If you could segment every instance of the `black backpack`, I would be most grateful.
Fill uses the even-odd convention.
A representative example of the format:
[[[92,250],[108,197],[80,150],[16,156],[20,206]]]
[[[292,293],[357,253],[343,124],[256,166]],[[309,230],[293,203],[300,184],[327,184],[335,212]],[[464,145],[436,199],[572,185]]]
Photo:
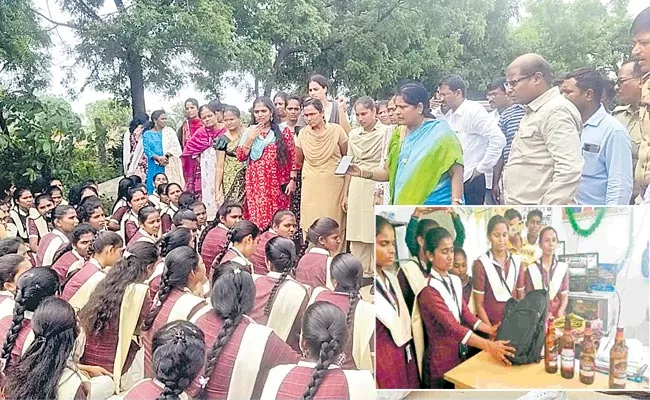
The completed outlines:
[[[507,358],[515,365],[519,365],[528,364],[541,361],[541,352],[545,342],[545,324],[549,301],[547,290],[534,290],[526,294],[525,298],[521,300],[509,299],[506,304],[502,323],[497,333],[496,340],[509,340],[511,346],[515,348],[515,356]]]

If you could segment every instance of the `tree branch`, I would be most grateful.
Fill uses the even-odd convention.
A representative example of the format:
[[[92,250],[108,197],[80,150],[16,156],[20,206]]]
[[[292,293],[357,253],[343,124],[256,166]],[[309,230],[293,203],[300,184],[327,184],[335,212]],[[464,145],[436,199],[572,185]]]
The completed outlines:
[[[54,21],[48,17],[36,10],[32,8],[32,11],[37,15],[49,22],[57,26],[61,26],[76,30],[78,29],[78,27],[70,24],[68,23],[63,23],[55,21]]]
[[[84,13],[96,21],[102,21],[101,17],[95,13],[91,7],[82,0],[77,0],[77,4],[83,9]]]

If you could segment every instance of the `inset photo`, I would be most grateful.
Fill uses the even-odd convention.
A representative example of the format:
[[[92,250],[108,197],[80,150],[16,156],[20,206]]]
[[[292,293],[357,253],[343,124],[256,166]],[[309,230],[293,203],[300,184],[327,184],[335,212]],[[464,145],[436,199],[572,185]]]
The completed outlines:
[[[496,390],[562,390],[566,389],[643,391],[649,388],[650,339],[649,308],[650,209],[627,207],[516,207],[432,207],[376,206],[376,380],[378,389],[473,389]]]

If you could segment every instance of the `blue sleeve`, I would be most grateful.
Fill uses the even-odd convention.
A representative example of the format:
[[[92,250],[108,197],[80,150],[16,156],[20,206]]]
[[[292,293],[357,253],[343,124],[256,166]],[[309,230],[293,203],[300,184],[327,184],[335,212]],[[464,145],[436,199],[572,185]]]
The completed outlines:
[[[628,205],[632,196],[633,182],[633,174],[631,147],[631,142],[629,137],[626,132],[615,128],[604,143],[605,148],[602,151],[605,158],[605,164],[607,172],[607,180],[606,205]]]
[[[418,219],[411,217],[409,221],[406,229],[405,238],[405,242],[412,256],[417,257],[419,256],[418,245],[416,235],[416,230]]]
[[[155,144],[153,136],[149,131],[148,131],[144,133],[142,138],[143,142],[143,150],[147,158],[150,159],[154,156],[162,156],[162,154],[158,154]]]

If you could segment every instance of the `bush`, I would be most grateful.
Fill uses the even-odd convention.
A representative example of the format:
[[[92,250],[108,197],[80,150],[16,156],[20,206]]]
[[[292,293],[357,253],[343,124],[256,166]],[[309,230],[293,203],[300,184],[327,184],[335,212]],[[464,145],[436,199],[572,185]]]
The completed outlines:
[[[17,185],[27,185],[40,177],[56,177],[69,187],[82,180],[93,179],[99,182],[119,175],[119,171],[115,171],[114,162],[104,166],[98,161],[95,139],[83,129],[81,119],[71,109],[68,103],[59,99],[44,98],[40,99],[31,94],[22,92],[0,93],[0,168],[2,175],[7,177]]]

